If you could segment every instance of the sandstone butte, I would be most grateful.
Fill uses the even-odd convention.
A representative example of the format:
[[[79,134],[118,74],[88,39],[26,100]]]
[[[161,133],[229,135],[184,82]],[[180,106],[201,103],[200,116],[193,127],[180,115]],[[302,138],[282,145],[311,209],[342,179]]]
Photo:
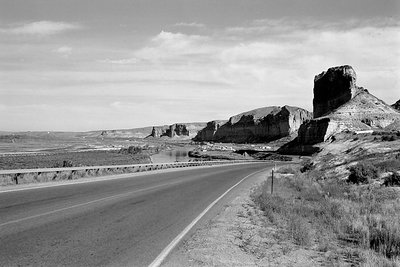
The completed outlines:
[[[400,129],[400,112],[371,94],[365,89],[356,85],[356,73],[352,67],[348,65],[335,67],[331,68],[314,77],[314,89],[313,110],[314,118],[301,125],[298,131],[298,137],[291,142],[281,148],[279,152],[288,153],[304,154],[315,152],[312,145],[326,141],[334,137],[335,134],[345,131],[387,130]]]
[[[399,100],[391,106],[393,107],[393,108],[400,111],[400,100]]]
[[[156,126],[152,127],[151,133],[146,137],[155,137],[153,138],[167,137],[171,138],[176,137],[180,137],[193,138],[199,130],[204,128],[207,125],[204,123],[177,123],[175,124],[163,126]]]
[[[306,110],[297,107],[287,106],[280,107],[274,106],[269,107],[264,107],[246,112],[233,116],[227,121],[214,121],[208,122],[206,127],[200,131],[198,133],[194,139],[196,141],[205,141],[228,142],[242,143],[249,142],[267,142],[272,141],[295,134],[303,122],[312,118],[312,113]]]

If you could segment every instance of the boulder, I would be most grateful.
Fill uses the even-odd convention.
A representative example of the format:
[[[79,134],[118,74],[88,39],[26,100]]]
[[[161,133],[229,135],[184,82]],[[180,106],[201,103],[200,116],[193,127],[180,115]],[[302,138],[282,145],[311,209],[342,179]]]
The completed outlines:
[[[312,114],[306,110],[296,107],[287,106],[281,107],[274,106],[256,109],[233,116],[225,123],[221,123],[217,121],[210,121],[205,128],[198,133],[194,140],[199,141],[236,142],[234,143],[257,142],[267,142],[279,139],[296,133],[298,129],[303,122],[312,118]]]

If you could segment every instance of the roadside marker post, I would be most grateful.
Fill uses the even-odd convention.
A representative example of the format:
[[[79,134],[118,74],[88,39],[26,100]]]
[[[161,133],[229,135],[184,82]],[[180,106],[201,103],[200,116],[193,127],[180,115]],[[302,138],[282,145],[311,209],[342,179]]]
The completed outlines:
[[[271,194],[273,194],[274,179],[274,169],[272,169],[271,184]]]

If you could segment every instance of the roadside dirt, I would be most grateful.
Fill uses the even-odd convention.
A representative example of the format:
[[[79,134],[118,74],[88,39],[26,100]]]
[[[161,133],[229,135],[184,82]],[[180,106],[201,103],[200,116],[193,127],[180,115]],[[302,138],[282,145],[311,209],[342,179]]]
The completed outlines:
[[[231,202],[224,206],[222,211],[201,228],[196,231],[173,252],[162,266],[322,266],[324,259],[324,255],[315,251],[303,249],[286,240],[282,240],[279,233],[282,230],[268,222],[267,218],[262,213],[254,204],[250,198],[250,194],[255,187],[265,180],[265,175],[259,175],[255,184],[241,191]]]

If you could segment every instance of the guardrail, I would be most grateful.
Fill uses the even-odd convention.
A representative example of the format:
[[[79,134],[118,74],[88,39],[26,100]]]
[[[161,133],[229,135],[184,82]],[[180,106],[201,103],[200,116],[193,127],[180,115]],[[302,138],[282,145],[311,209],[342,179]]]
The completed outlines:
[[[139,164],[127,165],[92,166],[77,167],[55,168],[30,169],[8,170],[0,170],[0,185],[13,185],[41,182],[64,180],[70,180],[89,177],[116,174],[142,172],[146,171],[176,168],[199,166],[209,166],[226,164],[263,162],[265,161],[253,160],[226,160],[222,161],[198,161],[186,162]]]

